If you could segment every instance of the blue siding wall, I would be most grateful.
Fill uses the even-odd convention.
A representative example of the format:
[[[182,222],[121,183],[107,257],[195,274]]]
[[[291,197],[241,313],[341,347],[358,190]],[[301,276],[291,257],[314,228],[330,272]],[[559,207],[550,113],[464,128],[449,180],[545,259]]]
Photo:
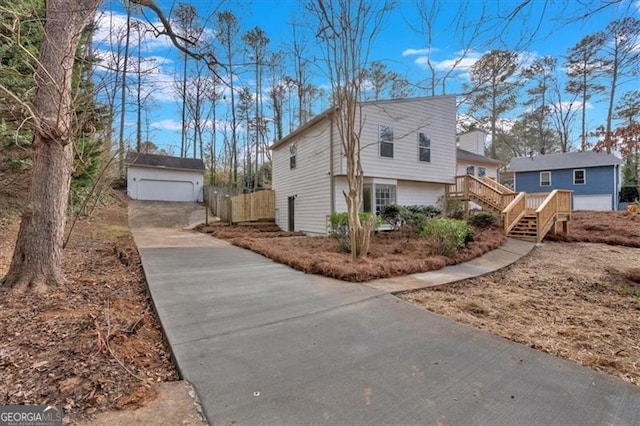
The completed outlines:
[[[540,171],[528,172],[517,172],[515,178],[515,190],[519,192],[549,192],[555,189],[573,190],[575,195],[584,195],[613,194],[612,200],[615,200],[614,179],[614,166],[603,166],[597,167],[585,168],[585,179],[586,181],[584,185],[573,185],[573,169],[568,169],[550,170],[551,174],[551,186],[540,186]]]

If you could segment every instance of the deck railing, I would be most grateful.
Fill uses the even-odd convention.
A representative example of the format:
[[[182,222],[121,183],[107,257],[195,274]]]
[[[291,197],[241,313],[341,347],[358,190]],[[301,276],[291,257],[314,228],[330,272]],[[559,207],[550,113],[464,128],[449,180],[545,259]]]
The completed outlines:
[[[555,220],[559,214],[568,215],[571,213],[571,195],[572,191],[562,190],[554,190],[549,194],[536,210],[537,222],[537,241],[540,242],[555,223]]]
[[[447,196],[458,198],[465,200],[475,200],[487,204],[496,210],[501,211],[518,195],[509,189],[489,178],[485,179],[479,179],[470,175],[455,176],[455,183],[447,186]]]
[[[495,179],[485,175],[480,180],[489,186],[490,186],[503,194],[508,194],[510,193],[515,194],[515,192],[511,189],[501,184],[495,180]]]
[[[503,222],[504,230],[506,236],[511,230],[526,213],[526,194],[523,192],[517,194],[513,200],[502,210]]]

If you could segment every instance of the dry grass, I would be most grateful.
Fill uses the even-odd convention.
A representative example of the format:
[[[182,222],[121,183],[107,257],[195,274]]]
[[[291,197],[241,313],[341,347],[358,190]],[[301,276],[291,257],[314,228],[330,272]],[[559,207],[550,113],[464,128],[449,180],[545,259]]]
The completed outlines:
[[[505,269],[487,276],[406,294],[401,297],[425,308],[514,341],[610,374],[640,386],[640,286],[634,281],[639,277],[637,265],[640,254],[639,249],[598,244],[547,242],[527,257]]]
[[[551,241],[580,242],[600,243],[619,246],[634,247],[640,248],[640,214],[624,212],[607,212],[579,211],[573,213],[572,220],[569,224],[569,234],[560,233],[556,236],[548,234],[547,239]]]
[[[476,240],[451,258],[434,255],[433,250],[425,239],[407,236],[397,232],[383,232],[373,236],[368,257],[357,262],[352,262],[350,254],[341,251],[337,242],[330,237],[306,237],[301,234],[276,231],[277,227],[243,226],[214,226],[206,228],[201,226],[200,231],[207,232],[218,238],[229,240],[235,245],[251,250],[264,256],[302,271],[309,273],[322,275],[347,281],[362,282],[380,278],[393,277],[439,269],[447,265],[463,262],[479,256],[504,244],[505,239],[500,229],[496,228],[476,231]]]

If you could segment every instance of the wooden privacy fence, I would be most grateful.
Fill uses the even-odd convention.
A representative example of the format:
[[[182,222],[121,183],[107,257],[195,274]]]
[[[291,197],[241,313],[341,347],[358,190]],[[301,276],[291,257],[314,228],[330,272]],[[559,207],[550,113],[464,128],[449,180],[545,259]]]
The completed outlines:
[[[231,195],[222,189],[209,187],[205,189],[205,201],[214,215],[220,218],[222,222],[233,223],[266,221],[275,221],[275,191],[267,190],[247,194]]]

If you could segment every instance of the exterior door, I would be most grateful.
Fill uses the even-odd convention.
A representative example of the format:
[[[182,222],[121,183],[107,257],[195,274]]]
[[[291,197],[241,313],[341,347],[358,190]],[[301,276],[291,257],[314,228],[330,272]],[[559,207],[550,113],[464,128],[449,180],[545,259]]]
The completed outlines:
[[[288,231],[293,232],[295,231],[295,197],[291,196],[293,197],[288,197]]]

